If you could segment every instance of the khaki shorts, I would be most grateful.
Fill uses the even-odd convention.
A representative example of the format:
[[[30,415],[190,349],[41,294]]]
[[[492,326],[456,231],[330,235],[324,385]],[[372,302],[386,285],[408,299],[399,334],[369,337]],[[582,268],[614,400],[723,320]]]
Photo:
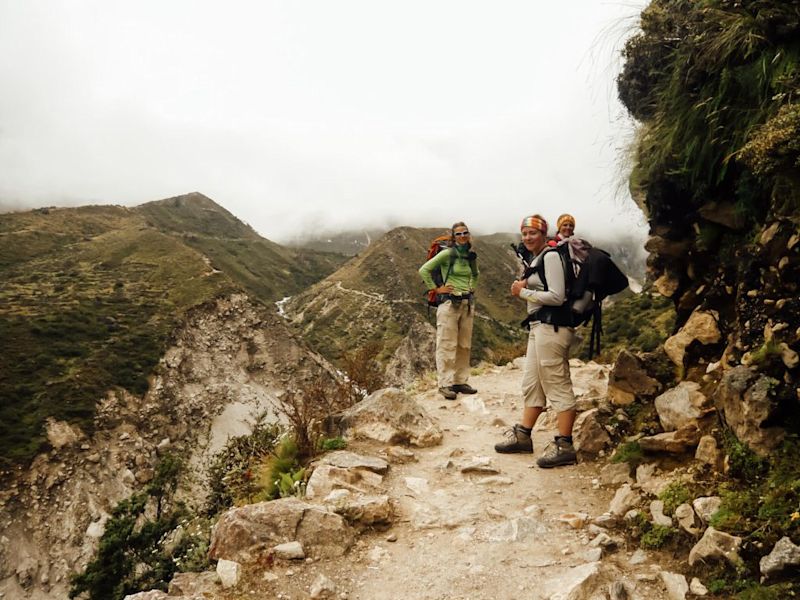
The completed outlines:
[[[576,403],[571,381],[568,358],[570,346],[575,335],[574,328],[559,326],[557,332],[554,326],[534,321],[530,328],[522,386],[523,399],[526,407],[545,407],[548,400],[552,408],[557,412],[574,410]]]

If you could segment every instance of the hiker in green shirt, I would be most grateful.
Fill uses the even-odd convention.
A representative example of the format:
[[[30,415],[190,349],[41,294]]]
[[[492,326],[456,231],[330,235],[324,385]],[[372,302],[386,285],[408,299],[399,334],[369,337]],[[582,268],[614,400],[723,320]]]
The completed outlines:
[[[459,221],[451,228],[451,247],[441,251],[419,268],[419,272],[429,291],[435,290],[440,303],[437,308],[436,360],[439,392],[447,399],[454,400],[458,393],[473,394],[478,391],[467,383],[470,373],[470,352],[475,308],[474,291],[478,276],[476,254],[471,250],[470,233],[465,223]],[[437,269],[441,276],[442,285],[437,286],[432,275]]]

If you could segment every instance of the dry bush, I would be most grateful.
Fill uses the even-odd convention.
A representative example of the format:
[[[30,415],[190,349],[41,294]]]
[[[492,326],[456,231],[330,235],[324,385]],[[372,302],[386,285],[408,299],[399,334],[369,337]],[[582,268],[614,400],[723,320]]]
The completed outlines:
[[[342,360],[343,369],[350,387],[349,394],[369,394],[383,387],[384,381],[382,368],[376,359],[381,349],[381,345],[374,341],[368,343],[361,347],[343,355]]]
[[[323,434],[322,425],[329,417],[350,407],[360,401],[368,394],[383,386],[383,376],[379,364],[375,359],[379,348],[377,344],[371,343],[344,355],[342,360],[344,371],[336,380],[327,373],[319,373],[302,391],[289,390],[278,399],[278,412],[284,416],[293,431],[298,450],[298,458],[309,458],[317,454]]]

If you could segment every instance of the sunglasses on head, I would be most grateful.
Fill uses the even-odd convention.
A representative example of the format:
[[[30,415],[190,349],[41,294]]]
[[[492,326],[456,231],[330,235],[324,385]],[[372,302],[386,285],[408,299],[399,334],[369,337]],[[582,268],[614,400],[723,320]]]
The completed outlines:
[[[462,237],[470,235],[470,232],[468,231],[465,231],[461,232],[455,232],[454,235],[456,237]]]

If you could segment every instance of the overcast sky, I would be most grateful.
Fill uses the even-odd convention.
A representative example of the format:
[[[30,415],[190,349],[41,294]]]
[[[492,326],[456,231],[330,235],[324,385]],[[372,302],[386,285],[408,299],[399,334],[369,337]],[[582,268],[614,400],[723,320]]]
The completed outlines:
[[[523,215],[541,211],[552,222],[563,211],[577,217],[577,231],[645,231],[644,220],[628,196],[621,157],[632,136],[632,125],[616,98],[615,78],[621,67],[620,48],[635,30],[644,1],[558,0],[410,0],[162,1],[0,0],[0,211],[48,205],[115,204],[133,205],[197,190],[209,196],[268,237],[280,242],[303,231],[394,224],[445,226],[462,219],[479,232],[513,231]]]

